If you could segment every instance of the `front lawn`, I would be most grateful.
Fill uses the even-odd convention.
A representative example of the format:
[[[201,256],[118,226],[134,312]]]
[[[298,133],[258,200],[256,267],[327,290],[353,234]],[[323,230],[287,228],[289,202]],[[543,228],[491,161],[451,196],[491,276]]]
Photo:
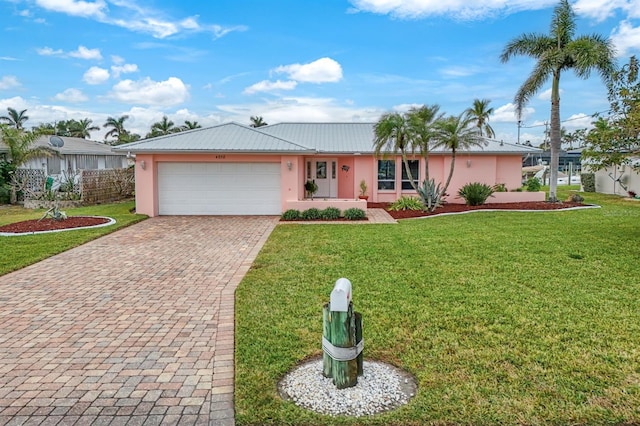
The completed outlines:
[[[106,216],[117,220],[114,225],[99,228],[32,235],[4,237],[0,235],[0,275],[19,269],[61,252],[80,245],[86,242],[145,219],[145,215],[137,215],[129,212],[134,206],[134,202],[127,202],[77,208],[64,208],[68,216],[82,215],[93,216]],[[46,210],[31,210],[16,206],[0,206],[0,226],[31,219],[40,219]]]
[[[236,421],[238,425],[410,425],[439,424],[640,424],[640,275],[638,241],[640,237],[640,203],[589,193],[584,202],[600,204],[603,208],[578,211],[524,213],[496,212],[403,221],[397,225],[278,225],[236,292]],[[278,380],[300,361],[321,354],[322,305],[327,302],[335,280],[343,276],[352,280],[355,308],[364,315],[365,358],[387,361],[414,374],[419,384],[418,395],[397,411],[365,418],[325,417],[280,400],[276,387]]]

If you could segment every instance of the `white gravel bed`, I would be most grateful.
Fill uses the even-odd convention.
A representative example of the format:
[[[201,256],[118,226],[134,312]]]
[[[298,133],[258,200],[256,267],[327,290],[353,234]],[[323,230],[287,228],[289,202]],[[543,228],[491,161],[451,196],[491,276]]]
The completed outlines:
[[[353,387],[339,390],[333,383],[332,378],[324,378],[323,373],[323,363],[320,359],[310,361],[297,367],[285,376],[279,383],[280,394],[284,399],[293,401],[298,406],[323,414],[335,416],[344,415],[357,417],[375,414],[395,409],[405,404],[415,395],[417,387],[415,381],[411,375],[393,366],[377,361],[363,361],[363,376],[358,376],[357,385]]]

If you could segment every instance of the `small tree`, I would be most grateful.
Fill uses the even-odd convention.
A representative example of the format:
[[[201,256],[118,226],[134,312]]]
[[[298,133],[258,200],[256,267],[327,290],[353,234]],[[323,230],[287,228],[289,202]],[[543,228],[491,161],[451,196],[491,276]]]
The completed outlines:
[[[613,74],[608,89],[612,113],[610,117],[606,119],[601,117],[594,123],[594,128],[589,131],[586,138],[586,148],[582,153],[582,157],[592,170],[600,170],[612,166],[620,166],[624,164],[628,164],[636,168],[640,168],[637,164],[632,163],[631,159],[640,155],[640,93],[639,62],[633,55],[627,64]]]

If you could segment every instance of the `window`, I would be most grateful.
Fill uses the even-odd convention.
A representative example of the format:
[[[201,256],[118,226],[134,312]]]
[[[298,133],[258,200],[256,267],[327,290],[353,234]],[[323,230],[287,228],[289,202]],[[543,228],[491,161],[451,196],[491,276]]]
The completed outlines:
[[[98,169],[98,156],[94,155],[76,155],[76,169],[93,170]]]
[[[395,160],[378,160],[378,190],[395,190]]]
[[[408,160],[409,169],[417,187],[419,180],[419,160]],[[413,190],[412,186],[405,168],[403,163],[402,170],[402,187],[401,185],[402,190]]]
[[[316,164],[316,178],[319,179],[326,179],[327,177],[327,162],[325,161],[317,161]]]
[[[47,174],[50,175],[56,175],[61,173],[61,161],[59,158],[55,157],[49,157],[51,158],[47,158]]]
[[[105,156],[105,168],[108,169],[113,169],[122,168],[122,157],[120,156]]]

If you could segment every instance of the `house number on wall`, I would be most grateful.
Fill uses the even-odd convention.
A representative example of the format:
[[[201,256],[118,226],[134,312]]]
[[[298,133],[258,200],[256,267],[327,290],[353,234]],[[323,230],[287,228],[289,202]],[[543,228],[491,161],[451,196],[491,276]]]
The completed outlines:
[[[226,156],[224,155],[216,155],[215,158],[218,159],[225,159]]]

